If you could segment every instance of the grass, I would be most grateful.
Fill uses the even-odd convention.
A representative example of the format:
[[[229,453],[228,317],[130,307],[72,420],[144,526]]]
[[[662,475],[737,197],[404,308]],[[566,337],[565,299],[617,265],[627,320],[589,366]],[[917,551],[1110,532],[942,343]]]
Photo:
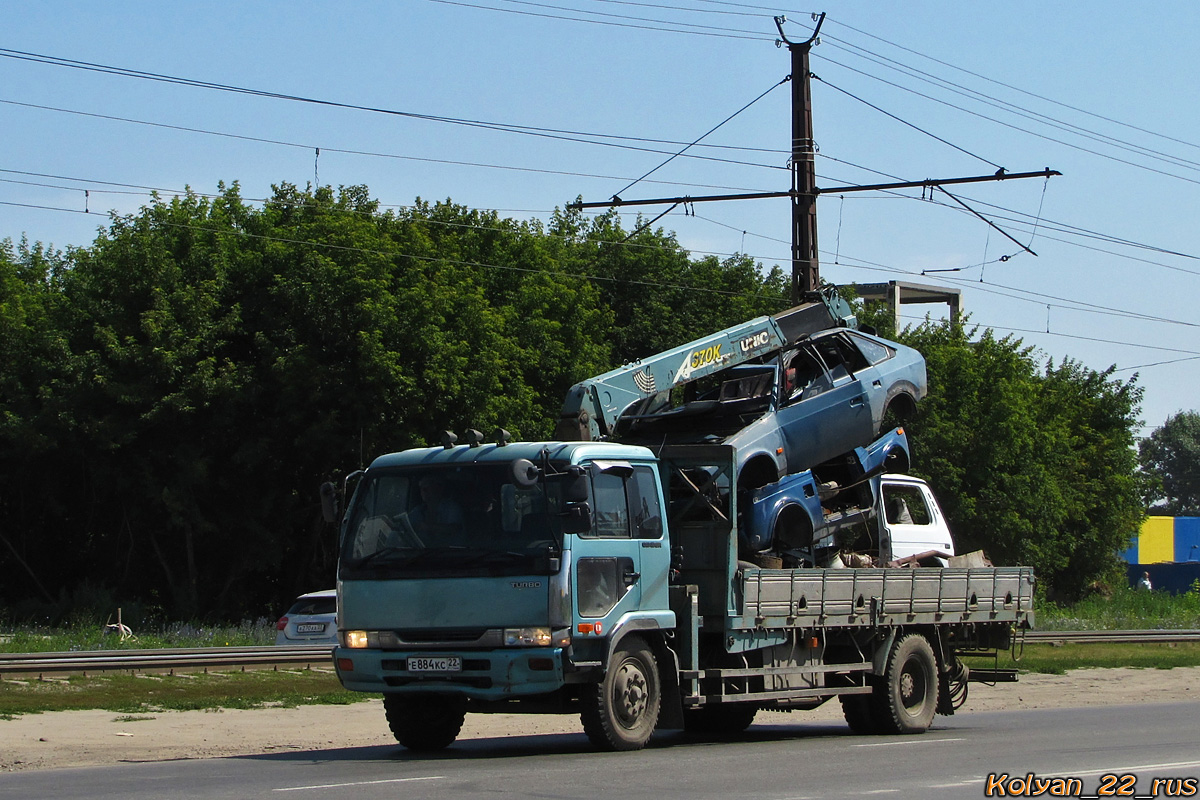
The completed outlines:
[[[1123,587],[1109,593],[1098,593],[1068,606],[1039,601],[1035,606],[1037,630],[1129,630],[1152,629],[1200,629],[1200,581],[1196,581],[1188,593],[1175,595],[1162,591],[1145,592]]]
[[[75,651],[151,649],[199,647],[233,647],[273,645],[276,637],[275,624],[264,619],[253,621],[245,620],[238,624],[208,624],[179,622],[161,625],[156,628],[135,630],[133,638],[122,639],[116,634],[106,634],[104,621],[79,621],[65,626],[15,625],[0,626],[0,653],[64,652]]]
[[[1013,661],[1011,653],[1002,653],[996,665],[1001,668],[1016,668],[1023,672],[1062,674],[1069,670],[1100,667],[1117,668],[1123,667],[1169,669],[1176,667],[1200,666],[1200,643],[1131,644],[1127,643],[1077,644],[1052,645],[1039,643],[1025,645],[1019,661]],[[993,663],[987,659],[974,659],[969,662],[970,666],[987,667]]]
[[[164,676],[116,674],[51,680],[6,680],[0,684],[0,719],[10,719],[19,714],[66,710],[100,709],[123,714],[122,721],[135,721],[153,718],[145,715],[167,711],[273,708],[317,704],[344,705],[369,699],[371,695],[344,690],[332,673],[317,670],[291,671],[260,670],[230,673],[183,674]]]

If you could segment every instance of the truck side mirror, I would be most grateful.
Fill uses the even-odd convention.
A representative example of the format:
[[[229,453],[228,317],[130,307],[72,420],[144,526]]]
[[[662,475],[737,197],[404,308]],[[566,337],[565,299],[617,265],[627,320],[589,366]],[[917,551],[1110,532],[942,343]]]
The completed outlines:
[[[590,495],[588,476],[586,470],[578,465],[570,465],[567,470],[562,491],[563,500],[567,503],[584,503],[589,499]]]
[[[324,520],[329,523],[333,523],[338,521],[338,516],[339,506],[336,487],[333,483],[328,481],[321,484],[319,491],[321,501],[322,515]]]

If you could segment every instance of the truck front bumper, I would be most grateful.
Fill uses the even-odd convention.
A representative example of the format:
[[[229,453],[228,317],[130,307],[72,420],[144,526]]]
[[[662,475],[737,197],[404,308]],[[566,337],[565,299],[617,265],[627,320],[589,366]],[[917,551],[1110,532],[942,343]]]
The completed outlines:
[[[563,648],[512,648],[485,650],[390,651],[337,647],[334,652],[334,661],[339,679],[346,689],[373,693],[404,692],[450,693],[482,700],[501,700],[521,696],[546,694],[564,686]],[[419,658],[427,662],[444,658],[459,659],[460,669],[450,671],[410,670],[409,658]]]

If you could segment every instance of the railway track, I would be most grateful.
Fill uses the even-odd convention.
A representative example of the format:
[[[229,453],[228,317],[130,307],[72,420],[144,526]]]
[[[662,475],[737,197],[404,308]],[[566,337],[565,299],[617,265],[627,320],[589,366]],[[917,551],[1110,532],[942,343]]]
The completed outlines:
[[[318,646],[279,646],[164,649],[154,650],[125,650],[0,654],[0,679],[97,674],[108,672],[171,674],[178,672],[226,672],[268,669],[332,669],[331,645]]]
[[[332,669],[331,646],[283,646],[196,648],[7,654],[0,654],[0,679],[98,674],[108,672],[171,674],[178,672],[225,672],[264,669]],[[1139,630],[1135,631],[1034,631],[1025,633],[1026,643],[1165,643],[1200,642],[1200,630]]]

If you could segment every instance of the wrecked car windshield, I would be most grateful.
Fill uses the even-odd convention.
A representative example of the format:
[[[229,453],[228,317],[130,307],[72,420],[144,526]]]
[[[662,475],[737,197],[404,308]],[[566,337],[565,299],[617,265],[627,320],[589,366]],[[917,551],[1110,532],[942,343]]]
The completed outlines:
[[[375,470],[366,476],[356,492],[341,550],[340,575],[347,578],[429,577],[475,575],[550,574],[561,549],[559,484],[541,482],[528,489],[514,485],[508,464],[444,468],[414,467]]]

